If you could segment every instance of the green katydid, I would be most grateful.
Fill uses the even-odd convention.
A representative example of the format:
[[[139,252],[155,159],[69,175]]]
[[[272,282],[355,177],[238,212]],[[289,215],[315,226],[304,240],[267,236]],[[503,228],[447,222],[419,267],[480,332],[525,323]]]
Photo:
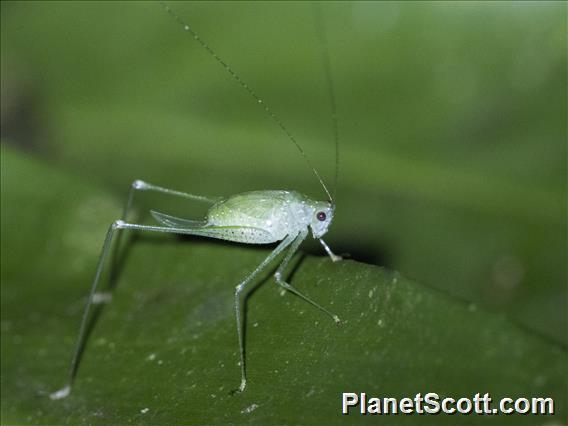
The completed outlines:
[[[119,230],[133,230],[192,235],[250,244],[267,244],[279,242],[277,246],[259,266],[236,286],[234,302],[240,353],[241,379],[239,391],[244,391],[246,384],[246,372],[241,309],[241,293],[254,278],[281,253],[288,250],[273,276],[277,284],[308,302],[332,318],[335,323],[340,324],[340,318],[284,281],[283,274],[289,262],[311,230],[312,236],[320,242],[332,261],[338,261],[342,258],[334,254],[321,237],[327,232],[333,219],[335,206],[332,195],[317,171],[311,164],[303,149],[274,112],[193,30],[170,6],[162,3],[163,7],[182,28],[217,61],[264,110],[294,144],[327,194],[328,201],[316,201],[305,195],[289,190],[262,190],[238,194],[227,198],[200,196],[165,188],[139,180],[133,181],[121,219],[112,223],[106,235],[88,300],[84,312],[66,386],[50,395],[51,399],[60,399],[69,395],[77,370],[87,331],[89,313],[92,305],[107,300],[109,296],[97,292],[97,287],[114,239]],[[134,194],[138,191],[153,191],[211,204],[205,220],[197,221],[175,217],[155,211],[150,212],[161,226],[140,225],[126,221],[133,202]],[[337,188],[338,154],[338,133],[336,108],[324,27],[319,9],[315,9],[318,34],[322,50],[322,57],[331,103],[332,119],[335,141],[336,166],[335,183]]]

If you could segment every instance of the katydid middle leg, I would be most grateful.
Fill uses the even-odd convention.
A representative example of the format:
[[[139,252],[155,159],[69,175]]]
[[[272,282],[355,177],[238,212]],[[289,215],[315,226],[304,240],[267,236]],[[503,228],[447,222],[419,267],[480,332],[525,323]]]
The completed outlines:
[[[246,285],[256,276],[277,256],[287,247],[294,242],[296,235],[289,235],[282,240],[279,244],[260,265],[239,284],[235,289],[235,310],[239,343],[241,367],[241,383],[238,390],[241,392],[246,388],[246,372],[244,348],[243,334],[243,330],[241,322],[241,312],[240,307],[241,303],[240,299],[240,295]]]
[[[308,230],[307,229],[300,232],[292,244],[288,252],[280,265],[274,275],[276,282],[285,289],[295,294],[314,306],[328,315],[338,324],[340,323],[340,318],[310,298],[303,294],[294,287],[282,279],[282,275],[290,260],[297,250],[308,234]]]

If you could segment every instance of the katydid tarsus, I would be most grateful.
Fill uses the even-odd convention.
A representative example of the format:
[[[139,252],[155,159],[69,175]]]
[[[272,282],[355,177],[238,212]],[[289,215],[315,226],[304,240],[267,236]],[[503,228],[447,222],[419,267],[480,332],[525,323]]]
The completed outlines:
[[[214,59],[218,62],[280,128],[297,149],[322,187],[327,197],[327,201],[316,201],[307,196],[293,190],[262,190],[243,193],[228,197],[207,197],[165,188],[136,179],[132,184],[121,219],[112,223],[107,232],[86,306],[84,312],[66,386],[49,396],[53,399],[65,398],[70,393],[77,371],[88,328],[89,313],[92,305],[106,299],[97,290],[101,275],[114,240],[120,230],[131,230],[192,235],[250,244],[262,244],[279,243],[262,263],[235,287],[234,301],[240,357],[241,381],[238,390],[242,392],[246,386],[246,372],[241,305],[243,292],[256,276],[277,257],[288,250],[273,276],[277,284],[303,299],[330,317],[335,323],[340,324],[339,317],[308,297],[285,281],[284,274],[288,263],[311,231],[312,236],[319,241],[333,262],[342,258],[334,254],[321,237],[327,232],[333,219],[335,206],[332,194],[298,142],[276,114],[224,60],[168,5],[162,3],[163,9]],[[160,225],[152,226],[127,222],[128,215],[133,203],[134,194],[139,191],[152,191],[211,204],[205,220],[199,221],[175,217],[151,210],[152,215]],[[335,147],[335,172],[334,193],[337,188],[338,164],[338,133],[336,107],[323,17],[318,6],[314,5],[315,24],[322,54],[323,67],[331,104],[331,113]]]

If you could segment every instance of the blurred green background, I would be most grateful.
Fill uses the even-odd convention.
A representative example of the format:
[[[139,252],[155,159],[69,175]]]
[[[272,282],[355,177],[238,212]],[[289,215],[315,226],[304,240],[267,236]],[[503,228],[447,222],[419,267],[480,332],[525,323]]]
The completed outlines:
[[[326,240],[337,253],[349,252],[354,259],[387,267],[457,298],[506,315],[520,325],[564,346],[567,342],[567,226],[566,222],[567,160],[567,43],[566,4],[561,2],[404,2],[323,2],[339,116],[341,159],[336,218]],[[214,60],[155,3],[1,2],[2,144],[124,199],[132,179],[139,178],[167,187],[205,195],[227,195],[255,189],[292,188],[324,199],[312,174],[283,133]],[[334,152],[329,103],[310,3],[197,2],[175,4],[175,10],[217,51],[282,119],[328,182],[332,184]],[[159,197],[143,196],[140,205],[193,218],[203,214],[203,208]],[[322,254],[313,243],[306,250]]]
[[[513,317],[555,339],[567,342],[566,289],[566,5],[562,3],[334,3],[324,5],[340,121],[341,162],[337,217],[328,238],[337,252],[350,252],[355,259],[387,266],[459,297],[509,312]],[[293,188],[323,199],[322,192],[290,142],[230,77],[154,3],[74,3],[2,2],[2,141],[125,196],[131,181],[136,178],[194,193],[228,195],[254,189]],[[309,3],[177,3],[176,10],[237,71],[280,116],[330,183],[333,172],[333,147],[329,108],[318,44]]]

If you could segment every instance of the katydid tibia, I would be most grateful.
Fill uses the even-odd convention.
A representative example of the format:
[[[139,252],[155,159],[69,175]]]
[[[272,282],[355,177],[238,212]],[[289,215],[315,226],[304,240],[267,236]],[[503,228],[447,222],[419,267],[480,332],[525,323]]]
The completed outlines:
[[[84,311],[75,351],[71,363],[69,378],[66,386],[49,396],[53,399],[60,399],[69,395],[77,370],[87,331],[87,325],[91,306],[105,299],[96,290],[115,237],[120,229],[192,235],[250,244],[262,244],[279,243],[260,265],[236,286],[234,302],[240,354],[241,380],[239,391],[244,391],[246,384],[246,373],[241,306],[241,295],[251,281],[279,255],[288,250],[273,276],[277,284],[300,297],[326,314],[340,325],[339,317],[302,293],[285,281],[284,272],[290,260],[311,231],[312,236],[320,242],[333,262],[342,258],[334,254],[321,237],[327,232],[333,219],[335,206],[330,192],[299,144],[276,115],[236,73],[168,6],[161,4],[166,11],[248,92],[285,133],[306,161],[328,197],[328,201],[317,201],[296,191],[278,190],[262,190],[243,193],[225,198],[221,197],[213,198],[168,189],[139,180],[134,181],[131,187],[122,218],[112,223],[105,239],[88,300]],[[134,194],[138,191],[153,191],[211,204],[205,221],[198,221],[175,217],[155,211],[150,212],[159,225],[144,225],[126,222],[133,202]],[[337,186],[337,117],[326,42],[321,15],[317,15],[318,33],[324,54],[323,60],[332,106],[332,117],[336,148],[336,163],[335,186]]]

